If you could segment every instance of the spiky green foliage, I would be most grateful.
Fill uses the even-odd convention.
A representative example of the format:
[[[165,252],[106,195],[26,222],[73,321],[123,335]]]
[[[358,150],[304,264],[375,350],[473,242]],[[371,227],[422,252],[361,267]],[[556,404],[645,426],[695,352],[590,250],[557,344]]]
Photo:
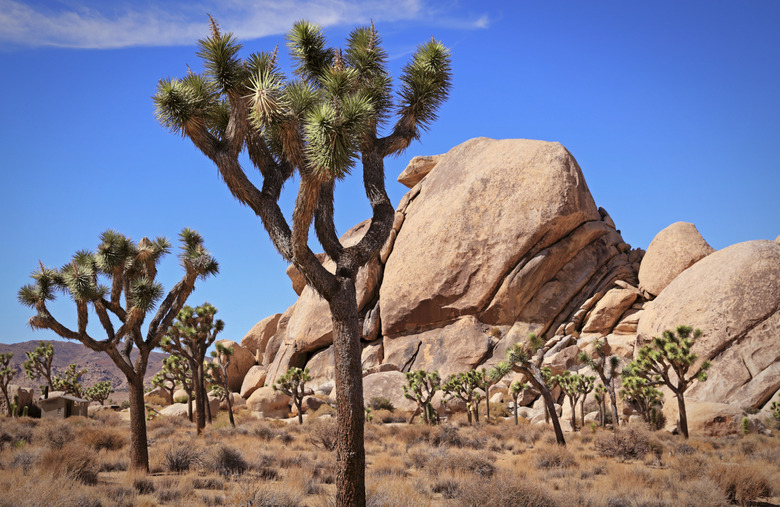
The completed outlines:
[[[415,138],[419,136],[419,130],[427,130],[437,117],[436,111],[447,98],[450,85],[451,67],[449,55],[449,50],[436,40],[432,39],[418,47],[410,63],[404,66],[401,78],[403,85],[399,93],[399,103],[404,116],[409,122],[409,127],[415,131]]]
[[[702,336],[702,331],[685,325],[680,325],[673,331],[666,329],[660,337],[654,337],[651,344],[645,346],[640,349],[635,360],[630,363],[628,369],[629,375],[643,379],[650,385],[665,385],[677,396],[680,415],[679,425],[681,433],[688,439],[687,417],[684,404],[684,393],[694,380],[701,382],[707,381],[707,371],[710,366],[710,361],[703,361],[689,376],[689,371],[697,362],[698,356],[690,350],[695,340]]]
[[[84,395],[86,400],[93,401],[97,401],[103,406],[105,402],[114,391],[114,390],[110,381],[99,381],[94,384],[85,390]]]
[[[272,386],[274,390],[278,390],[291,397],[298,411],[298,416],[299,424],[303,424],[302,403],[303,398],[308,394],[314,394],[309,389],[308,393],[304,385],[311,379],[308,368],[301,369],[296,367],[290,367]]]
[[[622,387],[620,394],[621,398],[626,402],[634,404],[642,416],[643,420],[649,424],[653,421],[653,412],[660,410],[663,397],[663,393],[658,390],[653,386],[658,385],[641,376],[636,375],[632,365],[628,364],[621,373]]]
[[[596,401],[599,408],[599,423],[603,428],[606,424],[606,412],[607,414],[606,405],[607,389],[602,382],[595,386],[594,398]]]
[[[486,394],[483,389],[485,372],[482,370],[470,370],[472,371],[458,373],[450,376],[442,387],[445,397],[445,402],[457,398],[466,403],[468,421],[471,425],[472,421],[479,423],[479,404],[481,400]]]
[[[571,422],[572,428],[575,432],[577,429],[576,418],[576,411],[577,403],[582,395],[582,390],[580,387],[582,380],[582,376],[574,374],[567,370],[560,374],[553,377],[553,381],[559,386],[566,397],[569,401],[571,409]]]
[[[514,405],[514,419],[515,425],[518,425],[518,418],[519,398],[530,386],[529,384],[520,380],[516,380],[510,384],[509,392],[513,399]]]
[[[428,425],[433,425],[438,424],[439,420],[438,414],[432,405],[432,399],[436,392],[441,389],[441,380],[438,371],[434,371],[428,372],[424,370],[419,370],[412,372],[405,372],[407,385],[403,387],[404,397],[416,402],[418,406],[417,412],[422,414],[424,423]]]
[[[52,378],[52,382],[53,388],[57,391],[62,391],[67,394],[72,395],[78,398],[82,398],[82,393],[83,389],[80,382],[83,375],[87,372],[86,368],[81,369],[75,364],[70,364],[65,371],[60,374],[56,375]]]
[[[494,366],[486,370],[483,367],[483,383],[482,388],[485,393],[486,400],[486,420],[490,422],[490,407],[489,396],[490,387],[496,384],[512,371],[512,365],[506,361],[501,361]]]
[[[12,403],[8,394],[8,387],[11,381],[15,378],[17,371],[10,366],[10,362],[13,357],[13,352],[8,352],[6,353],[0,353],[0,389],[4,395],[7,411],[7,415],[11,416],[14,412],[11,407]]]
[[[53,346],[50,342],[42,342],[32,351],[24,352],[27,358],[23,364],[24,373],[29,379],[35,381],[43,377],[48,387],[53,389],[52,382],[52,365],[54,353]]]
[[[583,350],[577,356],[579,362],[587,364],[592,369],[596,371],[609,396],[612,410],[613,428],[617,429],[619,422],[617,407],[616,382],[619,375],[620,358],[618,356],[609,354],[610,350],[606,337],[595,338],[593,342],[593,351],[595,356]]]

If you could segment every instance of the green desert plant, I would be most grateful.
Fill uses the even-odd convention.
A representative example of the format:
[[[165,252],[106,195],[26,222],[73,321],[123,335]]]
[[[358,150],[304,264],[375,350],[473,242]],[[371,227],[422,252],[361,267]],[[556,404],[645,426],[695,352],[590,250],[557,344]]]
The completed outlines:
[[[1,389],[5,400],[7,411],[7,415],[11,416],[15,413],[11,406],[12,404],[8,392],[8,386],[17,373],[15,369],[10,366],[10,362],[13,357],[13,352],[8,352],[6,353],[0,353],[0,389]]]
[[[85,390],[84,395],[86,400],[93,401],[97,401],[103,406],[105,402],[114,391],[110,381],[99,381],[94,384]]]
[[[204,247],[202,237],[193,230],[185,229],[180,233],[181,251],[179,257],[184,274],[179,282],[165,296],[163,286],[156,280],[158,263],[170,250],[171,244],[163,237],[152,240],[144,237],[137,244],[128,237],[111,230],[102,233],[96,252],[85,250],[76,252],[69,263],[59,269],[49,268],[39,262],[39,269],[31,273],[34,283],[20,288],[18,295],[19,302],[35,310],[36,314],[28,322],[35,329],[50,329],[63,338],[80,342],[92,350],[106,353],[127,378],[130,393],[131,465],[134,470],[149,471],[144,398],[144,381],[150,352],[158,347],[165,333],[195,287],[196,281],[218,273],[218,263]],[[56,299],[57,291],[69,295],[76,307],[76,326],[73,330],[53,316],[46,304]],[[97,315],[106,337],[101,340],[92,336],[88,323],[90,314]],[[146,317],[157,306],[157,310],[149,322],[145,322]],[[134,347],[138,352],[131,356]]]
[[[445,395],[445,400],[450,400],[454,398],[460,398],[466,405],[466,411],[469,424],[473,422],[479,424],[479,412],[478,407],[483,395],[480,390],[484,384],[484,370],[470,370],[472,371],[458,373],[450,376],[441,388]]]
[[[514,424],[518,426],[518,412],[519,398],[522,393],[531,386],[527,383],[526,383],[521,380],[516,380],[509,386],[509,391],[513,399],[514,405]]]
[[[191,422],[193,419],[193,379],[189,362],[180,356],[172,353],[162,361],[162,369],[152,377],[152,385],[165,389],[170,394],[171,398],[175,403],[179,401],[173,398],[178,385],[186,392],[186,401],[188,405],[188,417]]]
[[[306,382],[312,379],[307,368],[302,369],[295,367],[290,367],[284,375],[278,379],[272,386],[274,390],[278,390],[291,397],[298,411],[298,416],[299,424],[303,425],[302,400],[308,394],[312,394],[311,390],[307,391],[305,387]]]
[[[483,382],[481,387],[485,393],[486,403],[486,420],[490,421],[490,404],[489,400],[490,396],[489,393],[490,387],[496,384],[512,371],[512,365],[505,361],[501,361],[493,367],[487,370],[483,368],[482,372],[483,376]]]
[[[698,356],[690,350],[695,340],[703,334],[700,329],[693,330],[690,326],[680,325],[675,331],[665,330],[661,337],[653,338],[652,344],[642,347],[639,351],[636,359],[630,363],[627,368],[629,375],[645,379],[651,385],[666,385],[675,395],[678,401],[679,417],[679,428],[682,435],[688,439],[688,428],[684,397],[684,393],[694,380],[702,382],[707,380],[707,370],[710,365],[709,361],[705,361],[699,365],[697,369],[689,375],[689,371],[695,364]]]
[[[228,385],[228,368],[231,362],[231,358],[234,353],[234,349],[231,347],[226,347],[221,343],[217,343],[211,355],[215,360],[216,365],[218,365],[222,382],[222,387],[224,390],[224,396],[227,402],[229,418],[232,427],[235,427],[235,422],[232,407],[232,402],[230,398],[230,391]]]
[[[207,420],[206,409],[208,404],[205,381],[204,362],[208,348],[215,342],[217,336],[224,328],[224,321],[214,318],[218,310],[206,301],[204,304],[194,308],[186,306],[180,310],[173,324],[168,330],[161,343],[162,349],[183,359],[180,369],[186,364],[188,371],[185,379],[179,374],[179,380],[188,394],[188,413],[192,421],[192,410],[191,406],[193,395],[197,401],[197,412],[195,416],[198,435],[202,433]]]
[[[54,353],[53,346],[50,342],[45,342],[41,341],[38,347],[32,351],[24,352],[27,358],[22,365],[26,376],[31,380],[35,381],[42,377],[46,381],[46,385],[52,390],[54,390],[52,379],[52,365]]]
[[[625,369],[621,372],[622,386],[620,395],[624,402],[632,404],[638,409],[644,421],[652,426],[656,429],[660,429],[654,423],[656,416],[660,411],[663,395],[663,393],[655,388],[653,384],[645,378],[631,374],[633,370]]]
[[[578,360],[582,363],[586,364],[597,373],[608,396],[609,394],[613,425],[613,429],[617,429],[619,422],[617,406],[616,381],[619,374],[620,357],[608,354],[609,346],[606,336],[599,338],[595,338],[593,342],[593,348],[596,358],[582,350],[578,355]],[[607,420],[604,414],[602,421]],[[605,426],[604,421],[601,426]]]
[[[404,397],[417,403],[417,408],[410,418],[409,423],[411,424],[414,418],[418,413],[422,414],[423,420],[426,425],[434,425],[438,423],[439,419],[437,411],[433,407],[431,401],[436,392],[441,389],[441,381],[438,371],[428,372],[424,370],[418,370],[414,372],[406,372],[407,385],[403,387]]]
[[[88,370],[85,368],[79,370],[77,364],[70,364],[64,372],[53,377],[52,380],[52,386],[57,391],[62,391],[78,398],[82,398],[82,391],[83,389],[80,382],[81,378]]]
[[[309,286],[329,304],[334,324],[335,370],[341,380],[336,387],[339,435],[337,505],[365,505],[364,409],[361,389],[352,389],[362,382],[360,362],[360,318],[354,283],[359,269],[376,256],[390,234],[395,212],[384,186],[384,157],[400,153],[436,120],[437,111],[449,94],[451,68],[449,50],[433,39],[419,47],[401,73],[401,84],[396,101],[392,96],[392,82],[387,66],[387,54],[373,25],[353,29],[343,50],[329,47],[320,27],[304,20],[296,23],[287,37],[296,77],[289,81],[278,66],[277,52],[253,53],[243,60],[239,55],[241,46],[232,34],[222,32],[212,18],[210,36],[197,43],[205,71],[201,74],[191,72],[181,79],[161,79],[153,99],[159,124],[187,138],[215,164],[233,196],[252,210],[261,219],[277,251],[303,274]],[[373,212],[369,227],[358,244],[345,248],[336,235],[333,200],[335,185],[352,170],[357,159],[362,161],[364,187]],[[289,225],[278,203],[283,185],[297,173],[299,178],[298,195]],[[320,244],[337,267],[331,272],[324,268],[308,245],[312,222]],[[262,189],[255,186],[242,167],[244,150],[262,178]],[[398,117],[387,136],[380,133],[393,114]]]

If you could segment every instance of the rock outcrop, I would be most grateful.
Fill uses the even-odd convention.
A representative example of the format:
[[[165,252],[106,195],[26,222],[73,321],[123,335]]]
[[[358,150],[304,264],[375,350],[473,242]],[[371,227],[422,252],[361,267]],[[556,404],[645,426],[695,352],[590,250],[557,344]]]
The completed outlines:
[[[693,224],[685,222],[676,222],[659,232],[651,242],[642,261],[639,275],[640,288],[652,295],[657,296],[676,277],[686,269],[713,252],[713,248],[707,243]]]

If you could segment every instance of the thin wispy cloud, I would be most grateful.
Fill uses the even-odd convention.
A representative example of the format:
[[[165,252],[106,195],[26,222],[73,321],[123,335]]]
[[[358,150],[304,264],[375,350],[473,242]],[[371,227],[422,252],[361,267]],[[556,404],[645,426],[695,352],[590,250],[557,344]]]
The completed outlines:
[[[430,17],[436,22],[436,18],[422,0],[239,0],[186,2],[142,3],[125,1],[113,2],[62,2],[58,8],[25,3],[15,0],[0,0],[0,43],[31,47],[45,46],[106,49],[139,46],[164,46],[187,45],[203,35],[207,25],[205,13],[213,14],[222,27],[244,40],[285,33],[295,21],[304,18],[325,26],[365,23],[372,19],[377,22],[418,21]],[[482,18],[457,20],[450,18],[443,24],[468,29],[484,28],[487,24],[487,16]]]

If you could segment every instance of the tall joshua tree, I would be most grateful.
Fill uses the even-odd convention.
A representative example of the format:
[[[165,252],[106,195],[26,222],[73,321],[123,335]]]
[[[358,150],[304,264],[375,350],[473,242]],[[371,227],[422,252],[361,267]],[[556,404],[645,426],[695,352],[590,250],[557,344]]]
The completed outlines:
[[[86,368],[81,369],[75,364],[70,364],[64,372],[53,377],[52,380],[53,388],[57,391],[61,391],[81,399],[83,389],[81,385],[81,377],[87,372]]]
[[[226,399],[228,409],[229,419],[232,426],[235,427],[235,423],[232,409],[231,394],[232,394],[228,386],[228,368],[231,362],[231,358],[234,353],[234,349],[231,347],[226,347],[220,343],[217,343],[214,351],[211,352],[211,356],[215,358],[215,362],[210,364],[219,366],[220,376]]]
[[[38,347],[32,351],[24,352],[27,358],[23,364],[24,374],[31,380],[38,380],[42,376],[49,388],[53,390],[52,364],[54,352],[53,345],[49,342],[45,342],[41,341]]]
[[[294,24],[287,42],[295,65],[294,79],[288,81],[277,65],[277,53],[254,53],[243,59],[238,56],[241,46],[232,34],[223,34],[212,19],[210,36],[198,42],[205,74],[190,73],[180,79],[160,80],[154,99],[159,123],[188,139],[214,163],[234,197],[260,217],[276,249],[303,274],[308,284],[329,303],[333,321],[338,419],[337,470],[337,505],[365,505],[362,384],[360,360],[360,334],[355,282],[359,268],[375,257],[389,236],[395,212],[384,188],[384,157],[399,154],[435,120],[437,110],[447,97],[450,86],[450,57],[447,48],[433,39],[419,47],[401,73],[401,87],[395,102],[391,96],[391,79],[386,66],[387,57],[374,26],[354,28],[343,51],[328,47],[320,27],[304,21]],[[358,244],[345,248],[340,242],[334,226],[334,185],[351,171],[358,157],[362,163],[365,192],[373,212],[369,229]],[[281,188],[297,172],[301,178],[290,227],[278,204]],[[325,269],[308,246],[308,235],[312,221],[319,242],[336,265],[335,274]],[[264,180],[258,189],[249,179],[238,159],[243,150]],[[379,133],[394,113],[398,117],[387,136]]]
[[[34,329],[50,329],[63,338],[78,341],[93,350],[106,353],[125,375],[129,385],[131,440],[130,456],[132,468],[141,471],[149,471],[143,384],[150,352],[159,345],[165,333],[195,287],[196,280],[216,274],[219,270],[217,262],[204,247],[202,237],[193,230],[185,229],[180,233],[181,249],[179,257],[184,273],[181,279],[163,299],[164,290],[161,284],[155,280],[159,261],[170,251],[171,246],[168,240],[161,237],[152,241],[144,237],[137,243],[122,234],[109,230],[101,234],[99,246],[95,252],[84,250],[77,252],[69,263],[59,269],[48,268],[42,264],[31,275],[35,282],[20,289],[18,298],[21,303],[36,310],[36,314],[28,322]],[[50,313],[46,303],[55,299],[57,290],[67,294],[76,305],[77,327],[72,329],[64,325]],[[106,336],[102,341],[91,336],[88,330],[89,314],[96,314]],[[159,302],[159,306],[143,332],[146,317]],[[130,356],[134,347],[138,350],[134,361]]]
[[[689,376],[689,370],[695,365],[698,355],[690,351],[694,341],[702,335],[702,331],[698,329],[694,330],[690,326],[680,325],[674,331],[665,330],[661,337],[654,337],[651,344],[645,346],[640,349],[635,360],[630,363],[626,369],[630,375],[638,377],[647,381],[649,385],[666,385],[677,398],[679,411],[679,425],[680,431],[685,438],[689,438],[684,393],[694,380],[707,381],[707,371],[710,366],[709,361],[704,361],[693,374]]]
[[[432,405],[432,399],[436,392],[441,389],[441,380],[438,371],[428,372],[424,370],[417,370],[417,371],[405,373],[408,386],[403,386],[404,397],[416,402],[418,406],[410,418],[409,423],[411,424],[418,412],[422,413],[423,422],[427,425],[434,425],[438,423],[439,419],[438,414]]]
[[[566,445],[555,407],[555,403],[548,385],[549,379],[549,374],[545,374],[541,367],[544,358],[541,349],[543,343],[540,337],[532,333],[526,342],[519,342],[510,347],[506,354],[507,360],[515,369],[524,374],[529,381],[541,394],[544,400],[547,413],[552,422],[558,445]]]
[[[195,415],[196,419],[197,433],[201,434],[206,422],[205,408],[208,402],[204,378],[204,362],[208,348],[213,344],[217,336],[224,328],[224,321],[213,318],[217,312],[217,308],[207,302],[195,308],[186,306],[179,312],[176,322],[171,326],[162,342],[162,349],[185,358],[191,374],[193,392],[197,402]]]

